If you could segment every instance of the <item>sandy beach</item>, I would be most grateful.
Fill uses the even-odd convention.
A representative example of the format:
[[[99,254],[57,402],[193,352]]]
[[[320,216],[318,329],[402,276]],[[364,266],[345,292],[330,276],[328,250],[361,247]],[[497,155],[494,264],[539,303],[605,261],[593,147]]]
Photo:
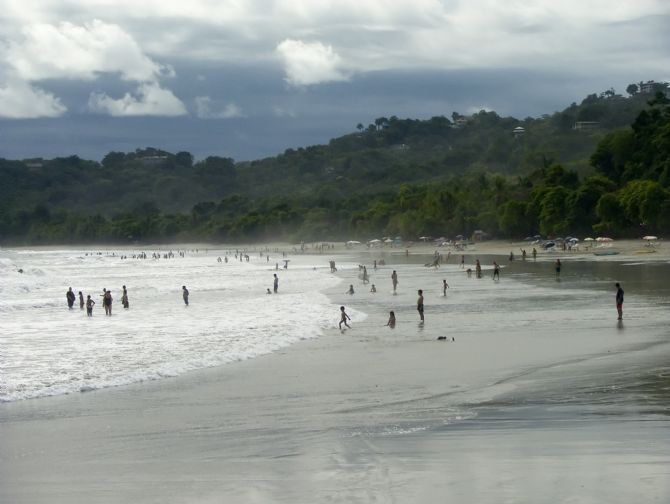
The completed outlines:
[[[616,243],[620,255],[598,258],[589,252],[541,253],[536,261],[504,261],[501,282],[491,281],[491,261],[525,245],[484,241],[465,251],[468,263],[481,256],[485,279],[467,278],[453,251],[449,263],[436,270],[422,266],[435,249],[429,245],[413,246],[408,257],[403,249],[326,251],[323,255],[325,265],[332,254],[337,261],[339,282],[324,291],[335,307],[332,326],[321,337],[302,341],[266,355],[164,379],[93,391],[0,404],[0,503],[197,503],[432,502],[527,503],[666,502],[670,499],[670,359],[668,297],[669,256],[662,245],[656,253],[636,254],[643,246],[637,242]],[[615,279],[627,287],[624,323],[616,322],[612,284]],[[353,313],[350,331],[337,331],[337,307],[341,304]],[[357,264],[366,264],[379,291],[372,295],[358,277]],[[417,288],[426,291],[426,323],[419,325],[415,305]],[[565,266],[560,279],[555,279],[551,262],[559,255]],[[394,330],[384,327],[389,309],[394,309],[399,322]],[[398,294],[391,293],[390,274],[394,268],[400,273]],[[371,259],[383,257],[388,264],[374,272]],[[451,285],[445,298],[440,290],[443,277]],[[356,285],[356,295],[344,294],[349,283]]]

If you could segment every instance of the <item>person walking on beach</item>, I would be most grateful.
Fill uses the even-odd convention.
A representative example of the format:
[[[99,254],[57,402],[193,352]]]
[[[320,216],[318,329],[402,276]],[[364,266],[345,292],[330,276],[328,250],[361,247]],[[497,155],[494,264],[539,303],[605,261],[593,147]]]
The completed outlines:
[[[398,279],[396,270],[393,270],[391,277],[393,286],[393,293],[396,294],[396,291],[398,283]]]
[[[446,280],[447,279],[443,279],[443,296],[446,297],[447,293],[447,288],[448,290],[449,286]]]
[[[82,291],[79,291],[78,293],[79,299],[80,309],[83,310],[85,305],[85,303]]]
[[[112,303],[113,299],[112,298],[111,291],[105,289],[103,296],[103,305],[105,310],[105,314],[108,316],[112,316]]]
[[[559,277],[561,272],[561,263],[560,259],[557,258],[555,263],[555,267],[556,277]]]
[[[493,268],[494,266],[493,273],[493,280],[499,280],[500,278],[500,267],[496,261],[493,261]]]
[[[274,278],[273,283],[273,290],[275,294],[278,292],[278,286],[279,282],[277,274],[273,274]]]
[[[73,309],[73,307],[76,297],[72,289],[72,287],[69,287],[68,291],[66,292],[66,296],[68,307],[69,309]]]
[[[424,303],[423,292],[420,288],[418,291],[417,306],[417,310],[419,313],[421,323],[425,322],[424,321]]]
[[[182,294],[185,305],[188,306],[189,304],[189,292],[186,286],[182,286]]]
[[[128,296],[127,289],[125,285],[123,285],[122,288],[123,292],[122,295],[122,299],[121,299],[124,309],[128,309],[129,307],[129,301]]]
[[[622,320],[623,312],[622,308],[624,301],[624,291],[618,281],[615,285],[616,289],[616,294],[615,298],[618,315],[618,320]]]
[[[87,317],[92,317],[93,312],[92,311],[95,304],[95,302],[91,297],[90,295],[87,295],[86,306]]]
[[[346,314],[344,305],[340,307],[341,314],[341,318],[339,323],[339,327],[341,331],[342,329],[342,324],[344,324],[347,328],[351,328],[350,327],[347,322],[347,320],[351,320],[347,313]]]
[[[394,329],[396,324],[396,319],[394,311],[390,311],[389,316],[388,322],[387,322],[386,326],[391,327],[389,328]]]

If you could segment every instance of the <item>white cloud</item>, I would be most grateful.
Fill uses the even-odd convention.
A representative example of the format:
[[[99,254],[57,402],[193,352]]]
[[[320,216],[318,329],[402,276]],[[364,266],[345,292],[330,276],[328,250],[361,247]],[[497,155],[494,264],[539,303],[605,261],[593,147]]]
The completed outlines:
[[[171,91],[160,87],[158,83],[141,83],[134,94],[126,93],[121,99],[114,99],[103,93],[92,93],[89,98],[88,106],[90,111],[104,113],[117,117],[150,115],[157,116],[178,116],[187,114],[186,107]]]
[[[244,115],[240,107],[233,103],[226,104],[223,108],[217,110],[214,108],[212,99],[208,96],[199,96],[195,98],[196,112],[197,117],[203,119],[227,119],[243,117]]]
[[[283,60],[286,76],[286,81],[290,84],[296,86],[303,86],[317,84],[325,82],[347,80],[348,78],[342,68],[342,61],[339,55],[334,51],[330,45],[326,46],[320,42],[305,42],[298,40],[286,39],[277,45],[277,51]]]
[[[171,68],[158,64],[145,55],[131,35],[117,25],[95,20],[82,25],[76,25],[69,22],[63,22],[56,24],[36,24],[25,26],[22,31],[23,39],[10,42],[7,52],[7,63],[14,69],[17,76],[28,81],[35,81],[54,78],[93,80],[101,73],[119,73],[124,80],[139,81],[148,81],[173,72]]]
[[[66,107],[62,104],[61,100],[52,94],[30,85],[22,81],[14,81],[7,83],[4,87],[0,84],[0,117],[14,119],[34,118],[43,117],[58,117],[67,111]]]

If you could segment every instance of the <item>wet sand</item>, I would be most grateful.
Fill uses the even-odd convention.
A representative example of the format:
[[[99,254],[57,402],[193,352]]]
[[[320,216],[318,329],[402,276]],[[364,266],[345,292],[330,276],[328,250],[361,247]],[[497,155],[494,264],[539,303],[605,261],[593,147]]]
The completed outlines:
[[[277,353],[176,378],[87,393],[2,404],[0,410],[0,502],[44,503],[379,502],[531,502],[535,503],[662,502],[670,501],[669,356],[666,291],[636,287],[627,299],[623,325],[616,322],[610,277],[663,277],[668,270],[640,266],[590,267],[586,261],[568,266],[560,283],[539,266],[506,263],[500,283],[491,282],[488,259],[485,280],[468,279],[454,264],[435,271],[419,266],[424,257],[394,258],[386,268],[370,274],[380,292],[372,296],[347,266],[365,258],[359,255],[337,256],[343,283],[328,293],[333,302],[368,317],[354,316],[351,331],[333,330],[316,340],[305,341]],[[420,327],[414,305],[417,287],[426,290],[426,324]],[[391,296],[389,275],[395,267],[401,276],[398,296]],[[394,331],[384,326],[388,309],[395,309],[399,324]],[[451,283],[446,300],[440,297],[443,276]],[[355,281],[357,295],[345,296],[345,285]],[[436,341],[442,334],[456,340]]]

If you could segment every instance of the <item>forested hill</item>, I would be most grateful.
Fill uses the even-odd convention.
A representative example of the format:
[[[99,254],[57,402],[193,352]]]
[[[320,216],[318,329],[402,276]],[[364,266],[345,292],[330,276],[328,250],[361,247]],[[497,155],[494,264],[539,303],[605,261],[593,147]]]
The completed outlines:
[[[468,234],[477,228],[499,237],[532,233],[590,232],[595,229],[631,234],[642,224],[650,230],[665,228],[663,210],[654,217],[642,215],[642,206],[620,192],[639,178],[654,185],[654,203],[663,207],[668,201],[667,135],[668,107],[663,94],[642,93],[636,85],[630,85],[627,98],[610,91],[592,95],[562,111],[539,118],[515,119],[484,110],[468,117],[455,114],[423,120],[381,118],[325,145],[288,150],[273,158],[240,163],[224,157],[212,157],[196,162],[188,152],[172,153],[151,147],[130,153],[109,152],[100,163],[73,157],[44,160],[0,161],[0,241],[5,242],[123,241],[192,239],[245,240],[276,238],[313,240],[379,234],[401,234],[410,237],[420,234]],[[662,152],[640,158],[639,148],[649,142]],[[667,91],[668,84],[656,84],[651,91]]]

